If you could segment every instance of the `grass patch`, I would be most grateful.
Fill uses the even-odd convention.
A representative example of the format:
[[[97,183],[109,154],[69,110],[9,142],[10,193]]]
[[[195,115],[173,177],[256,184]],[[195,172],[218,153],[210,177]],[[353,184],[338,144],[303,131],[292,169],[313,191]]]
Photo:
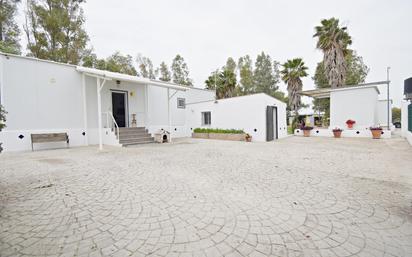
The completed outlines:
[[[242,130],[234,129],[221,129],[215,128],[217,129],[211,128],[196,128],[192,131],[194,131],[194,133],[212,133],[229,134],[242,134],[246,133]]]
[[[294,134],[294,130],[293,130],[292,126],[288,126],[287,129],[288,134],[291,135],[289,134]]]

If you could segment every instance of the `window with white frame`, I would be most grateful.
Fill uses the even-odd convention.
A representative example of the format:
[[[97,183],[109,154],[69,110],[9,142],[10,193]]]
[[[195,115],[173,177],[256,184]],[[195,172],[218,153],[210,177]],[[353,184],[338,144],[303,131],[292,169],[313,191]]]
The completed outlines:
[[[200,113],[202,114],[202,126],[206,126],[211,125],[211,113],[209,110],[208,112],[204,112]]]
[[[184,109],[185,107],[185,98],[177,98],[177,108],[181,108]]]

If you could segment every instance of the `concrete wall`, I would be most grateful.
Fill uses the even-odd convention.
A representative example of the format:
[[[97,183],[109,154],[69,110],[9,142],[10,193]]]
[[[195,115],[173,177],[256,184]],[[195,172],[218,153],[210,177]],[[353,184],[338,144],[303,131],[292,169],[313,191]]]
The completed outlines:
[[[330,128],[338,127],[345,128],[347,119],[351,119],[357,121],[353,128],[360,128],[358,129],[368,128],[371,126],[377,125],[377,120],[378,118],[376,113],[378,98],[378,91],[373,87],[367,87],[363,88],[349,89],[332,91],[330,97],[331,101],[330,110]]]
[[[242,129],[247,133],[251,135],[253,141],[266,141],[266,106],[273,106],[274,105],[278,107],[278,134],[280,139],[287,135],[286,116],[286,104],[276,99],[264,94],[256,94],[248,96],[237,97],[215,101],[204,102],[195,104],[191,104],[187,106],[187,123],[190,130],[191,129],[202,127],[201,117],[201,113],[207,111],[211,111],[211,125],[206,127],[228,129]]]

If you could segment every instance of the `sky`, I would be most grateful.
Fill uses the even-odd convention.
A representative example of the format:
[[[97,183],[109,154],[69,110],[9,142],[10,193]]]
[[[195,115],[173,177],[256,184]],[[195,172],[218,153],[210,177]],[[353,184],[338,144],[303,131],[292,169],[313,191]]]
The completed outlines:
[[[88,0],[83,6],[86,20],[85,28],[90,38],[90,43],[96,53],[100,58],[109,56],[116,51],[135,57],[139,53],[151,58],[156,67],[164,60],[169,66],[175,54],[181,54],[187,63],[196,87],[204,88],[204,82],[212,71],[224,65],[228,57],[238,58],[247,54],[254,58],[262,51],[270,55],[273,59],[282,63],[288,59],[302,57],[309,68],[309,76],[303,80],[303,90],[314,89],[312,78],[317,63],[322,60],[323,53],[316,49],[316,40],[313,36],[315,26],[319,24],[321,19],[335,17],[339,19],[343,25],[348,27],[348,31],[353,40],[352,49],[356,50],[370,69],[367,82],[386,80],[386,68],[390,65],[391,94],[395,106],[400,106],[403,92],[403,81],[412,76],[412,23],[410,17],[412,10],[412,0],[314,0],[310,1],[304,0],[224,0],[152,0],[148,1],[134,0]],[[281,81],[280,89],[286,93],[286,87]],[[387,89],[380,87],[381,92],[385,93]]]

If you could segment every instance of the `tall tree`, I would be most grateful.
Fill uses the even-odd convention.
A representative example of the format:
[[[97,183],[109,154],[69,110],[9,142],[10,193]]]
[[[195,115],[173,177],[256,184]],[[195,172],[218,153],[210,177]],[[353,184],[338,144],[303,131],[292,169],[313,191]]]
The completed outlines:
[[[367,65],[363,62],[363,58],[356,53],[356,51],[351,50],[347,48],[347,53],[345,57],[345,61],[347,68],[345,75],[345,85],[355,85],[360,84],[365,82],[369,69]],[[324,61],[318,63],[316,69],[315,74],[313,78],[315,85],[315,87],[319,89],[324,88],[330,88],[329,79],[326,77]],[[325,98],[321,99],[313,99],[313,109],[318,112],[324,112],[324,120],[325,122],[330,115],[330,98]]]
[[[225,70],[227,70],[234,73],[236,72],[237,65],[233,58],[231,57],[229,57],[226,62],[226,65],[222,68]]]
[[[133,64],[133,60],[132,56],[128,55],[123,55],[119,52],[115,52],[114,54],[110,56],[106,59],[98,59],[96,55],[92,54],[83,59],[83,66],[88,67],[115,72],[121,73],[134,76],[137,76],[137,72]]]
[[[298,110],[301,105],[301,98],[298,92],[302,90],[302,86],[303,86],[301,78],[307,76],[307,68],[301,58],[294,58],[296,59],[289,60],[283,64],[283,68],[281,71],[282,79],[287,85],[288,96],[290,109],[295,112],[297,117]]]
[[[28,0],[27,4],[26,23],[24,27],[27,36],[29,56],[33,56],[38,58],[73,64],[79,64],[83,56],[88,53],[86,46],[89,38],[83,27],[85,21],[81,5],[85,0]]]
[[[347,66],[345,62],[345,55],[347,54],[347,50],[348,46],[352,43],[351,38],[347,32],[347,28],[339,25],[339,20],[335,18],[328,19],[323,19],[320,26],[315,27],[315,31],[314,37],[318,37],[317,48],[323,51],[324,55],[323,59],[324,65],[325,74],[331,87],[335,88],[344,86],[346,76]]]
[[[156,73],[153,67],[153,64],[150,58],[142,56],[141,54],[138,54],[137,58],[137,62],[139,70],[140,70],[139,75],[140,76],[144,78],[155,79],[156,77]]]
[[[262,92],[272,96],[278,89],[279,75],[279,71],[276,62],[272,62],[271,57],[263,52],[259,56],[258,54],[255,64],[255,68],[253,76],[253,82],[255,90],[254,94],[255,93],[260,93]]]
[[[177,84],[189,86],[193,86],[193,82],[192,81],[189,77],[189,70],[187,65],[185,62],[183,57],[178,54],[173,60],[171,68],[172,70],[172,78],[173,82]]]
[[[205,82],[206,86],[207,89],[216,90],[216,98],[219,99],[228,98],[232,97],[236,95],[237,80],[235,72],[230,68],[232,67],[224,67],[222,71],[216,70],[218,71],[212,72],[212,73]]]
[[[0,51],[5,53],[20,54],[20,46],[19,41],[20,29],[15,21],[15,17],[17,13],[17,5],[21,0],[1,0],[0,3]]]
[[[159,75],[159,80],[167,82],[170,82],[171,80],[171,73],[169,69],[169,68],[165,62],[162,62],[157,70],[157,73],[161,75]]]
[[[242,95],[245,95],[253,93],[255,91],[254,87],[253,74],[253,65],[252,60],[249,55],[247,55],[238,59],[238,65],[240,80],[240,90]]]

